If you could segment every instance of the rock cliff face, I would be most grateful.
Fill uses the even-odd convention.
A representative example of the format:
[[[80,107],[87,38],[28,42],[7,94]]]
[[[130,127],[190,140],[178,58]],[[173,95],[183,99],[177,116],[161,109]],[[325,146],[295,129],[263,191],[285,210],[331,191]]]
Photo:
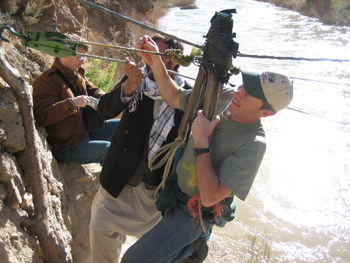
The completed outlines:
[[[10,44],[0,40],[0,229],[0,262],[58,262],[89,262],[88,229],[91,203],[98,186],[98,176],[101,168],[99,164],[83,165],[71,165],[59,163],[53,158],[46,140],[46,130],[37,126],[32,132],[28,126],[35,125],[34,121],[28,125],[28,119],[32,118],[32,114],[25,105],[31,110],[31,85],[36,77],[52,65],[53,58],[40,52],[23,46],[19,39],[5,31],[2,35],[10,40]],[[133,46],[134,40],[142,34],[149,33],[94,9],[85,7],[72,0],[2,0],[0,8],[0,24],[10,24],[18,33],[30,29],[34,31],[56,31],[73,36],[80,36],[90,41],[127,46]],[[182,4],[194,2],[184,0],[172,1],[150,0],[102,0],[92,1],[137,20],[152,24],[165,11],[164,3]],[[91,53],[102,56],[122,57],[119,50],[94,47]],[[47,240],[53,240],[60,245],[59,252],[64,258],[60,259],[48,258],[47,253],[51,248]],[[28,88],[26,98],[25,91],[16,86],[17,80]],[[14,82],[4,68],[9,68],[17,77]],[[39,189],[42,190],[39,195],[32,194]],[[37,178],[41,179],[39,188],[37,186]],[[37,208],[38,199],[41,206],[41,210]],[[43,228],[48,236],[43,237]],[[33,165],[37,160],[38,166]],[[128,54],[131,58],[134,54]],[[32,167],[41,168],[36,170]]]

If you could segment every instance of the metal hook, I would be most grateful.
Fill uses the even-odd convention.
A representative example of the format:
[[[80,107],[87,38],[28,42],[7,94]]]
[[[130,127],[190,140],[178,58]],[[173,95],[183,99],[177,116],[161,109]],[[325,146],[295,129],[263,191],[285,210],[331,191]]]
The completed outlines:
[[[18,33],[11,27],[7,25],[1,25],[0,28],[0,38],[1,40],[9,43],[10,41],[8,39],[3,36],[3,33],[5,29],[7,30],[14,35],[20,38],[21,38],[26,41],[29,39],[27,36],[22,35]]]
[[[5,29],[6,28],[2,27],[0,29],[0,40],[6,42],[10,43],[10,42],[7,38],[3,37],[3,33]]]

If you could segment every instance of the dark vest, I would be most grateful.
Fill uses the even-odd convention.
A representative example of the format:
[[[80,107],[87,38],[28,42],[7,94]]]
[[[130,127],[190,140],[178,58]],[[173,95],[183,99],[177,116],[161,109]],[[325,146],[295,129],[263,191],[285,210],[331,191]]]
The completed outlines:
[[[140,165],[147,163],[148,138],[153,124],[153,115],[154,101],[144,95],[136,110],[130,113],[127,108],[124,112],[121,121],[111,142],[110,148],[105,158],[100,176],[100,182],[103,188],[113,196],[117,197],[124,187],[134,175]],[[163,167],[151,172],[148,168],[145,172],[145,177],[150,186],[156,186],[160,183],[164,168]],[[175,125],[169,133],[166,140],[163,145],[174,141],[177,136],[177,132],[182,118],[183,112],[179,110],[175,110]]]

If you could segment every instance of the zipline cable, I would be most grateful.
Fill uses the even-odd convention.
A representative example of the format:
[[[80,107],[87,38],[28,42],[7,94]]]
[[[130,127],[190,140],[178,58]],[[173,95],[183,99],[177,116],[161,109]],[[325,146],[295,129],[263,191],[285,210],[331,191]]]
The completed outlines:
[[[132,47],[121,46],[117,45],[113,45],[96,42],[84,41],[80,41],[72,39],[66,39],[65,41],[67,42],[79,44],[91,45],[96,46],[110,48],[125,50],[131,51],[134,52],[139,52],[152,54],[157,55],[165,56],[166,54],[167,53],[156,52],[147,50],[139,49]],[[54,40],[53,37],[52,39]],[[76,53],[78,54],[77,51]],[[102,56],[101,59],[103,58]]]
[[[132,19],[126,16],[91,2],[84,0],[77,0],[86,5],[97,9],[118,18],[128,22],[132,23],[149,30],[177,40],[180,42],[202,49],[205,46],[197,44],[191,42],[180,38],[174,35],[161,31],[154,27],[148,25],[139,21]],[[313,62],[318,61],[341,62],[350,62],[350,59],[343,59],[321,58],[294,57],[290,56],[259,55],[246,54],[239,52],[237,54],[238,57],[265,59],[292,60],[298,60],[311,61]],[[112,48],[117,48],[126,50],[144,52],[146,53],[148,51],[141,51],[137,49],[130,47],[125,47],[100,43],[93,42],[83,41],[70,40],[69,38],[59,39],[59,41],[71,42],[76,43],[86,44],[105,47]],[[20,38],[24,39],[24,42],[30,42],[35,46],[30,46],[35,48],[36,40],[32,40],[29,35],[27,36],[22,35],[13,30],[10,26],[4,24],[0,26],[0,40],[8,42],[10,41],[1,35],[5,29]],[[113,59],[102,57],[99,58],[109,60],[115,61]],[[154,54],[163,55],[167,54],[153,52]],[[38,41],[38,44],[44,45],[43,41]],[[50,40],[54,40],[54,38],[50,38]],[[53,33],[52,31],[47,33]],[[59,34],[63,36],[63,34]]]
[[[347,125],[350,123],[344,122],[343,122],[327,118],[323,116],[308,112],[295,108],[291,107],[287,107],[288,110],[292,110],[296,112],[312,116],[324,119],[330,121],[345,125]],[[168,72],[169,73],[181,76],[185,78],[190,79],[195,81],[196,79],[192,77],[188,76],[172,70],[167,70]],[[79,55],[94,58],[101,59],[101,57],[99,56],[82,53],[77,53],[77,55]],[[117,62],[126,64],[127,62],[124,60],[117,59],[111,58],[103,58],[105,59]],[[299,79],[303,80],[319,82],[324,82],[310,79],[305,79],[293,77],[290,78],[295,79]],[[333,84],[337,84],[341,85],[342,84],[329,82],[325,82],[323,83]],[[228,82],[229,85],[234,86],[233,84],[229,83]]]
[[[115,17],[119,18],[123,20],[137,25],[148,30],[161,34],[166,37],[172,38],[183,43],[199,48],[202,48],[203,46],[191,42],[180,38],[162,31],[154,27],[138,21],[130,18],[121,14],[111,10],[104,7],[90,2],[85,0],[77,0],[80,2],[84,4],[95,8],[99,10],[109,14]]]
[[[320,58],[313,58],[299,57],[281,56],[260,55],[255,55],[245,54],[239,52],[237,55],[237,56],[241,57],[250,58],[269,59],[289,60],[295,60],[314,61],[321,61],[340,62],[350,62],[350,59],[338,59]]]
[[[300,113],[316,117],[326,120],[334,122],[340,124],[345,125],[349,125],[350,123],[345,121],[340,121],[332,119],[325,117],[324,116],[309,112],[304,111],[297,108],[291,107],[287,107],[286,109],[294,111]]]
[[[116,62],[125,64],[129,63],[127,61],[120,59],[105,57],[89,54],[76,52],[77,55],[80,56],[93,58],[98,59],[102,59]],[[188,79],[195,80],[196,80],[195,78],[188,76],[185,75],[175,71],[167,69],[168,73],[169,73],[181,76]],[[231,83],[230,85],[232,85]]]
[[[96,55],[83,53],[76,52],[75,51],[76,55],[84,57],[88,57],[98,59],[106,60],[120,63],[124,63],[125,65],[126,61],[125,60],[113,58],[100,56]]]
[[[169,34],[154,27],[133,19],[99,5],[90,2],[85,0],[77,0],[86,5],[97,9],[101,11],[123,20],[137,25],[141,27],[149,30],[163,35],[167,37],[173,38],[183,43],[199,48],[203,48],[203,46],[178,37],[174,35]],[[295,57],[272,56],[270,55],[257,55],[245,54],[238,52],[237,56],[241,57],[252,58],[271,59],[294,60],[315,61],[319,61],[342,62],[350,62],[350,59],[340,59],[318,58]]]
[[[334,85],[345,86],[346,86],[350,87],[350,84],[340,83],[327,81],[319,80],[304,78],[291,76],[291,77],[289,78],[294,79],[305,81],[308,81],[321,83]]]
[[[125,64],[127,63],[125,60],[107,57],[100,56],[89,54],[76,52],[77,55],[87,57],[98,59],[100,59],[112,61]],[[299,77],[292,76],[289,78],[293,79],[305,81],[316,82],[326,84],[336,85],[343,86],[349,86],[350,88],[350,84],[340,83],[312,79],[303,78]],[[170,73],[175,74],[191,80],[196,80],[195,78],[185,75],[175,71],[169,70],[167,71]],[[233,84],[229,83],[231,86],[235,86]]]
[[[201,46],[179,38],[161,31],[153,27],[148,26],[142,23],[115,12],[108,9],[84,0],[77,0],[79,1],[105,12],[122,19],[148,29],[164,35],[165,36],[173,38],[181,42],[197,47],[202,48]],[[238,53],[237,56],[250,58],[269,59],[292,60],[320,61],[343,62],[350,62],[350,59],[339,59],[317,58],[293,57],[274,56],[258,55],[253,55]],[[93,45],[111,48],[117,48],[132,51],[151,53],[157,55],[166,55],[163,53],[159,53],[150,51],[140,50],[135,48],[129,47],[125,47],[94,42],[72,40],[68,39],[63,39],[68,42],[69,42]],[[119,59],[100,56],[89,54],[75,52],[75,54],[81,56],[118,62],[119,63],[126,63],[126,61]],[[8,30],[13,34],[21,38],[27,38],[24,36],[19,34],[10,27],[5,25],[1,25],[0,30],[0,37],[2,41],[11,42],[2,36],[4,29]],[[311,115],[346,125],[350,123],[333,120],[316,114],[303,111],[298,109],[287,107],[287,109],[293,110],[301,113]],[[297,77],[291,77],[292,79],[296,79],[306,81],[310,81],[329,84],[336,85],[350,86],[350,85],[346,84],[331,82],[303,78]],[[189,79],[195,80],[194,78],[184,75],[174,71],[169,70],[168,73],[176,74]],[[42,47],[46,44],[41,43]],[[51,47],[48,44],[47,48]]]

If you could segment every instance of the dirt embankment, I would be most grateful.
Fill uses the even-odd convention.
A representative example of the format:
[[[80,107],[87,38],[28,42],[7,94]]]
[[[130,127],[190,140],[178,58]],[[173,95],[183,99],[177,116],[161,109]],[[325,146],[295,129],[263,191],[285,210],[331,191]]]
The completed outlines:
[[[70,165],[58,163],[52,156],[46,140],[46,132],[42,127],[35,127],[34,120],[29,125],[24,120],[28,121],[33,116],[26,106],[31,105],[31,85],[36,77],[52,65],[53,58],[38,51],[23,46],[20,39],[5,31],[1,35],[10,40],[10,44],[0,40],[0,229],[0,263],[33,263],[42,262],[47,252],[54,247],[45,243],[46,240],[54,240],[55,244],[64,256],[66,261],[55,260],[50,262],[68,262],[73,259],[77,263],[89,262],[88,228],[91,202],[98,187],[98,175],[101,169],[100,165]],[[96,10],[82,6],[71,0],[2,0],[0,8],[0,25],[5,23],[12,26],[17,32],[24,33],[29,29],[33,31],[56,31],[72,36],[80,36],[89,41],[126,46],[134,46],[134,40],[148,32]],[[105,7],[151,25],[165,12],[169,1],[153,0],[107,0],[98,2]],[[115,57],[133,56],[133,54],[122,54],[117,50],[94,47],[91,52],[97,55]],[[192,3],[192,0],[170,1],[178,5]],[[41,169],[33,170],[35,162]],[[38,187],[38,178],[42,179]],[[40,193],[32,194],[39,189]],[[11,80],[11,76],[18,76]],[[34,127],[34,131],[29,128]]]

